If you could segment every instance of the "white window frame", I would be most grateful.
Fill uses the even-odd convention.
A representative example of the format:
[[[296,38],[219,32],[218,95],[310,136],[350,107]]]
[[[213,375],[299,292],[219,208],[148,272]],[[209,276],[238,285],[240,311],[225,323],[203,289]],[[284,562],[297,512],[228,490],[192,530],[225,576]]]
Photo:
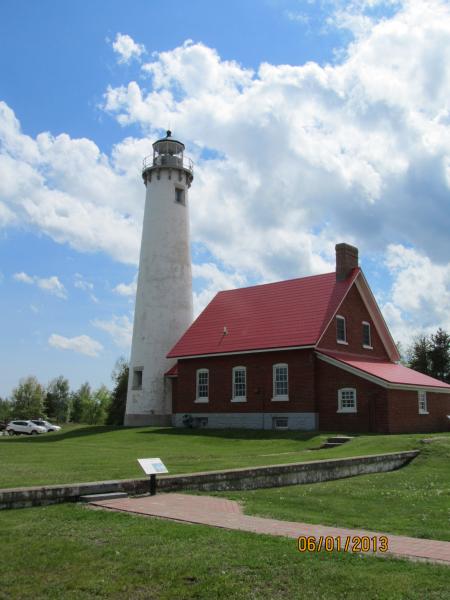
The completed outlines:
[[[195,402],[198,403],[208,403],[209,401],[209,370],[205,368],[200,368],[202,369],[197,369],[196,374],[196,397]],[[206,373],[207,375],[207,396],[199,396],[200,379],[200,375]]]
[[[289,369],[287,363],[278,363],[273,365],[272,377],[273,381],[273,394],[272,401],[289,401]],[[287,384],[287,394],[277,394],[276,391],[277,386],[276,375],[278,368],[286,368]]]
[[[247,400],[246,391],[247,393],[247,385],[246,366],[237,366],[232,368],[232,397],[231,402],[246,402]],[[245,395],[236,395],[236,390],[235,386],[237,385],[235,379],[235,375],[239,372],[244,372],[244,381]]]
[[[357,394],[355,388],[342,388],[338,390],[338,406],[337,413],[357,413]],[[354,396],[354,406],[343,406],[344,402],[349,399],[342,396],[349,393],[350,391]]]
[[[418,413],[422,415],[427,415],[429,414],[427,402],[427,392],[424,390],[418,390]]]
[[[347,337],[346,324],[346,318],[340,315],[336,315],[336,340],[338,344],[341,344],[348,345]],[[342,340],[338,338],[338,320],[342,320],[344,323],[344,338],[346,338]]]
[[[362,339],[363,344],[362,345],[364,349],[368,349],[373,350],[372,340],[371,329],[371,325],[370,323],[366,321],[362,321],[362,326],[363,332],[362,330],[363,340]],[[369,344],[365,344],[364,341],[364,329],[367,325],[369,333]]]

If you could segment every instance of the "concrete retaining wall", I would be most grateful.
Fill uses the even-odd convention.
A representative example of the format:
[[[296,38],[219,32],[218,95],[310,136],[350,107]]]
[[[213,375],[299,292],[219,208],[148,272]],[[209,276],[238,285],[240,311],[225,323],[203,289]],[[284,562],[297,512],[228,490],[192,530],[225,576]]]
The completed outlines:
[[[157,491],[167,492],[188,490],[211,491],[245,490],[312,483],[349,477],[357,475],[390,471],[400,468],[412,460],[419,452],[419,450],[349,458],[325,460],[278,465],[196,473],[180,475],[162,475],[157,478]],[[0,509],[25,507],[52,504],[61,502],[76,501],[83,495],[123,491],[131,495],[146,494],[149,489],[149,478],[135,479],[32,487],[4,489],[0,489]]]

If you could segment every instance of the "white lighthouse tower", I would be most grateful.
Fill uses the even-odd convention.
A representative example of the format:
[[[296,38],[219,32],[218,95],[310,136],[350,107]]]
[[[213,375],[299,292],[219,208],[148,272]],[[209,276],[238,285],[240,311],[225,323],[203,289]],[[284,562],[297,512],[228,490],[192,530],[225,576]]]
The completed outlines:
[[[192,162],[184,157],[185,145],[171,137],[171,132],[167,130],[167,136],[153,143],[153,155],[144,159],[142,175],[146,186],[146,197],[140,257],[125,420],[124,425],[171,425],[171,381],[163,375],[174,364],[173,360],[166,359],[166,354],[191,324],[193,319],[191,261],[189,233],[188,190],[193,179]]]

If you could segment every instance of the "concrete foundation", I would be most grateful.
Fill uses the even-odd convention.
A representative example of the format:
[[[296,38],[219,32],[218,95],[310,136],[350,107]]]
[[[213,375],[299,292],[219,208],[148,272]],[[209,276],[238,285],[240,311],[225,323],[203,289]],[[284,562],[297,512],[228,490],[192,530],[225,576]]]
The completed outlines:
[[[176,413],[172,415],[172,425],[175,427],[185,427],[184,420],[186,414],[190,415],[193,420],[193,427],[219,429],[233,428],[252,429],[265,429],[263,430],[282,429],[274,425],[274,418],[288,418],[286,430],[297,430],[312,431],[318,428],[318,413],[300,413],[296,412],[288,413],[247,413]]]

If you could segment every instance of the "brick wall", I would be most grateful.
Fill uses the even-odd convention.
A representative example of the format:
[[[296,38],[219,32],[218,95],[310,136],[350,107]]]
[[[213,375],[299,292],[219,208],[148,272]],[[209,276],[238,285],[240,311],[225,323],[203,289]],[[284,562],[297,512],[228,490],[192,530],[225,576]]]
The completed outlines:
[[[375,432],[388,433],[388,417],[387,394],[384,388],[329,364],[316,358],[316,382],[317,404],[319,415],[319,429],[331,431],[360,432]],[[337,413],[338,405],[338,391],[342,388],[356,388],[357,404],[357,413]]]
[[[320,342],[319,348],[329,349],[344,352],[354,353],[373,358],[382,358],[389,359],[386,351],[366,308],[358,290],[355,285],[350,290],[337,314],[346,318],[346,328],[348,345],[336,343],[336,322],[334,318],[330,324]],[[363,349],[362,338],[362,321],[370,322],[371,328],[371,333],[373,350]]]
[[[219,412],[227,413],[258,412],[315,412],[314,367],[315,358],[312,349],[261,353],[190,359],[179,359],[178,364],[178,381],[176,385],[172,409],[173,413],[196,413]],[[278,363],[287,363],[289,380],[289,401],[272,401],[273,391],[272,366]],[[245,366],[247,370],[247,402],[231,402],[232,394],[232,369],[236,366]],[[196,403],[196,370],[202,368],[209,368],[209,403]]]
[[[416,391],[388,390],[389,406],[389,415],[390,433],[423,432],[429,432],[448,431],[450,422],[447,417],[450,412],[450,394],[445,394],[433,393],[427,392],[427,401],[428,415],[419,414],[418,409],[418,395]]]

